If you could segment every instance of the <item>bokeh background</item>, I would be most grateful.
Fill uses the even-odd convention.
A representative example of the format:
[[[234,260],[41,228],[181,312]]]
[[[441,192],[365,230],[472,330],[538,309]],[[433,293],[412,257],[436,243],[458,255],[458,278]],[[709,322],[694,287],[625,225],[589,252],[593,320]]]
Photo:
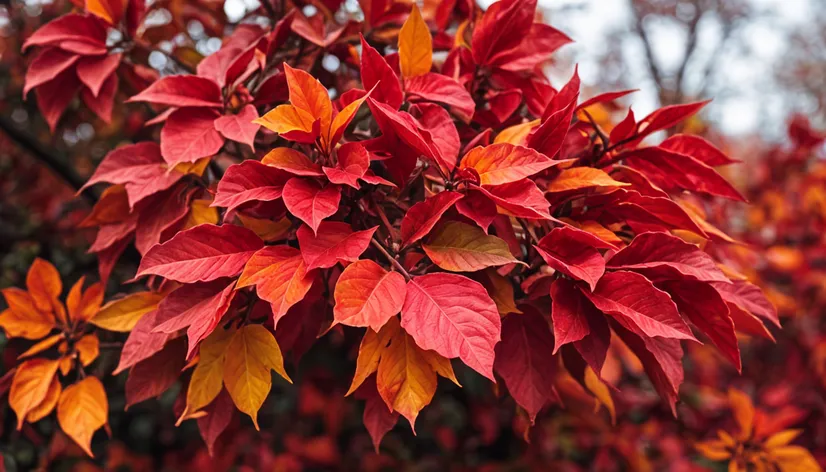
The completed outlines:
[[[622,390],[615,393],[618,417],[615,425],[604,411],[594,414],[590,402],[554,407],[526,434],[526,418],[513,415],[513,404],[499,398],[474,377],[460,378],[466,389],[445,388],[420,419],[422,434],[414,439],[408,428],[398,427],[384,440],[390,455],[354,456],[369,440],[361,424],[359,408],[342,398],[352,367],[352,354],[341,350],[344,341],[331,334],[303,358],[301,388],[282,385],[265,407],[262,434],[238,426],[225,435],[216,457],[208,457],[192,424],[175,429],[172,408],[177,391],[122,412],[123,400],[111,400],[113,438],[100,461],[86,461],[46,422],[16,432],[12,411],[0,407],[0,451],[9,470],[26,470],[39,466],[56,470],[224,470],[232,464],[244,470],[377,470],[388,467],[416,470],[531,470],[539,463],[556,470],[726,470],[726,465],[698,454],[692,444],[733,427],[726,391],[731,386],[746,392],[774,428],[803,428],[801,443],[826,465],[826,160],[826,0],[541,0],[544,19],[577,41],[557,54],[546,70],[554,85],[565,83],[578,63],[586,97],[605,91],[633,88],[641,90],[600,111],[606,124],[621,118],[630,104],[639,118],[661,106],[713,98],[712,103],[686,125],[743,162],[725,170],[752,205],[720,204],[709,213],[716,225],[745,243],[718,249],[726,261],[761,285],[778,308],[785,329],[773,332],[777,342],[743,338],[743,375],[721,360],[711,347],[687,345],[686,376],[676,420],[641,376],[639,363],[621,351],[613,354],[612,376]],[[74,195],[106,152],[122,141],[139,140],[146,132],[138,105],[118,108],[109,126],[81,106],[74,104],[53,135],[38,112],[32,93],[27,101],[21,94],[29,57],[19,54],[22,41],[38,27],[74,6],[67,0],[0,1],[0,287],[21,285],[31,261],[37,256],[53,261],[68,282],[97,269],[94,257],[85,253],[92,235],[78,230],[75,225],[88,213],[94,194]],[[220,47],[222,35],[259,8],[256,0],[156,0],[164,6],[153,13],[151,31],[164,51],[191,65]],[[161,74],[180,72],[180,66],[159,52],[150,52],[147,62]],[[112,287],[135,274],[129,253],[111,281]],[[341,15],[358,15],[358,2],[349,0],[342,5]],[[7,358],[15,352],[2,338],[0,346]]]

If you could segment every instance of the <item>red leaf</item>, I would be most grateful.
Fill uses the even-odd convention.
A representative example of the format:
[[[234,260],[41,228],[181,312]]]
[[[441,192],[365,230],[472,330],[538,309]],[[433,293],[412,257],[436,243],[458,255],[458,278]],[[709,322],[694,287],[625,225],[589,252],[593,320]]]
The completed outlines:
[[[689,190],[694,192],[723,197],[738,201],[745,201],[744,197],[727,181],[711,167],[689,156],[672,152],[660,147],[649,147],[629,152],[624,154],[627,164],[643,173],[656,184],[667,191],[675,191],[681,189]]]
[[[377,226],[363,231],[353,232],[351,227],[348,223],[338,222],[323,222],[319,225],[317,233],[313,233],[309,227],[302,225],[296,233],[298,239],[302,256],[307,266],[307,271],[316,268],[331,268],[338,262],[355,262],[368,246]]]
[[[505,211],[512,216],[530,219],[537,219],[550,220],[551,216],[548,211],[550,205],[543,193],[531,179],[523,179],[518,181],[502,185],[478,187],[478,189]]]
[[[496,204],[489,198],[480,192],[473,190],[468,190],[464,197],[456,202],[456,208],[459,213],[471,219],[487,234],[489,226],[497,216],[497,211]]]
[[[107,53],[106,41],[107,35],[106,24],[96,17],[71,13],[58,17],[40,28],[27,38],[22,48],[23,51],[32,46],[55,46],[69,52],[84,55],[101,55]]]
[[[217,83],[210,79],[193,75],[173,75],[160,78],[138,94],[129,98],[126,102],[136,102],[141,101],[176,107],[206,107],[223,108],[223,100],[221,90]]]
[[[596,104],[601,104],[614,102],[616,100],[631,93],[638,91],[636,88],[632,90],[627,90],[603,93],[584,101],[577,106],[577,111],[584,109]],[[636,122],[632,120],[632,122],[635,126]],[[611,139],[612,144],[616,140]],[[631,116],[634,116],[631,111]]]
[[[361,78],[363,86],[368,90],[375,87],[371,95],[377,101],[385,104],[394,110],[398,110],[403,101],[403,94],[398,77],[382,55],[367,43],[362,36],[361,39],[362,53],[360,66]]]
[[[323,171],[331,182],[335,184],[347,185],[357,189],[359,188],[358,181],[363,176],[369,167],[369,155],[364,146],[358,143],[346,143],[336,150],[338,160],[335,168],[323,167]]]
[[[426,74],[407,78],[404,85],[409,101],[413,103],[422,100],[441,103],[447,105],[454,114],[466,123],[470,122],[475,110],[475,102],[465,87],[451,77],[435,73]]]
[[[49,126],[51,131],[54,132],[58,122],[65,111],[70,104],[81,85],[71,69],[67,69],[60,74],[55,79],[41,85],[35,90],[38,107]]]
[[[585,281],[593,291],[605,270],[605,262],[598,250],[579,237],[581,232],[567,227],[560,227],[554,229],[539,241],[535,248],[550,267],[576,279]]]
[[[374,446],[375,452],[379,454],[379,447],[382,439],[396,424],[400,415],[398,412],[390,411],[382,398],[379,394],[375,385],[375,380],[372,380],[369,387],[364,387],[360,390],[368,392],[363,415],[363,422],[369,433]]]
[[[167,341],[175,336],[164,333],[156,333],[152,331],[158,320],[158,311],[154,310],[143,315],[138,321],[130,332],[128,337],[122,349],[119,364],[112,374],[115,375],[162,350]]]
[[[220,226],[204,224],[179,233],[167,242],[153,247],[142,259],[137,276],[156,275],[183,283],[192,283],[202,281],[210,281],[223,277],[232,277],[238,275],[246,263],[255,252],[263,246],[261,239],[252,231],[243,227],[227,224]]]
[[[182,192],[180,186],[147,202],[150,206],[151,210],[140,211],[135,234],[135,247],[143,256],[152,247],[161,242],[165,231],[186,217],[190,210],[189,204],[194,191]]]
[[[243,107],[239,113],[234,115],[225,115],[218,118],[214,121],[215,129],[224,137],[248,145],[254,152],[254,139],[261,125],[252,122],[259,117],[255,106],[250,104]]]
[[[776,309],[763,293],[762,290],[750,282],[737,280],[732,283],[714,283],[713,286],[727,302],[734,304],[756,316],[770,321],[780,328],[780,324]]]
[[[482,285],[466,277],[455,274],[436,273],[414,277],[407,285],[407,293],[402,310],[401,326],[412,336],[419,347],[426,350],[433,350],[447,358],[459,358],[467,365],[489,379],[495,381],[493,375],[494,347],[500,340],[501,323],[497,307]]]
[[[126,408],[149,399],[160,396],[177,381],[185,364],[186,359],[185,344],[176,340],[167,344],[161,351],[138,363],[130,371],[125,386]]]
[[[405,247],[419,240],[428,234],[446,211],[464,196],[456,192],[444,191],[412,206],[405,215],[401,224],[401,229],[402,247]]]
[[[518,45],[511,49],[499,52],[489,59],[487,64],[511,71],[531,70],[547,61],[556,50],[565,45],[574,42],[568,36],[551,26],[541,23],[534,23]]]
[[[618,271],[604,274],[593,293],[582,291],[599,310],[611,316],[627,329],[640,336],[696,340],[678,312],[674,303],[666,293],[658,289],[647,279],[641,275],[633,272]]]
[[[711,100],[692,103],[666,106],[656,110],[641,120],[637,128],[639,133],[636,143],[644,137],[654,133],[658,131],[667,129],[672,127],[698,112],[701,109]]]
[[[700,282],[684,280],[680,281],[668,281],[656,285],[670,295],[681,313],[702,332],[706,335],[724,356],[740,371],[741,367],[740,352],[735,331],[735,325],[729,314],[729,309],[725,301],[710,284]]]
[[[231,398],[226,389],[222,389],[221,392],[212,403],[205,408],[206,415],[197,419],[199,430],[202,437],[207,446],[210,456],[213,456],[215,451],[215,445],[222,432],[228,427],[232,420],[235,410],[235,406]]]
[[[695,245],[684,241],[667,233],[655,232],[638,234],[632,241],[630,245],[622,249],[608,260],[607,267],[611,269],[617,269],[630,270],[641,273],[651,280],[690,280],[729,283],[729,280],[717,266],[711,256],[702,251]]]
[[[80,60],[76,67],[76,72],[79,79],[89,90],[93,96],[97,97],[103,88],[104,84],[111,75],[114,74],[120,64],[122,57],[121,53],[111,54],[101,57],[85,57]]]
[[[680,134],[675,134],[662,142],[659,147],[681,154],[688,155],[709,166],[715,167],[741,162],[730,158],[712,144],[703,138],[699,136]]]
[[[451,170],[455,167],[461,145],[458,131],[450,114],[441,106],[434,103],[421,102],[410,107],[410,111],[417,119],[424,137],[432,141],[432,148],[441,163]]]
[[[478,65],[487,65],[496,54],[516,47],[525,38],[519,32],[525,32],[529,31],[533,22],[536,6],[536,0],[502,0],[492,4],[474,27],[472,37],[472,54],[474,62]]]
[[[290,178],[284,188],[283,195],[284,202],[289,212],[306,223],[316,233],[321,222],[326,218],[335,214],[338,209],[341,193],[340,186],[331,184],[323,188],[315,181],[298,177]]]
[[[648,377],[663,400],[667,402],[676,417],[676,410],[675,406],[678,396],[678,391],[684,377],[682,364],[683,352],[679,340],[656,337],[652,338],[639,336],[614,323],[614,331],[631,350],[641,362]]]
[[[573,94],[568,103],[561,103],[561,108],[554,109],[555,102],[551,103],[546,112],[551,111],[551,115],[544,117],[539,127],[534,130],[528,138],[527,145],[553,159],[561,150],[569,131],[579,92],[579,79],[576,69],[569,83],[571,87],[575,87]],[[565,89],[558,95],[562,95]]]
[[[119,82],[119,77],[115,74],[111,74],[104,83],[98,95],[94,96],[91,91],[85,88],[81,90],[81,97],[88,108],[92,111],[103,121],[108,124],[111,122],[112,113]]]
[[[553,347],[554,341],[545,318],[531,307],[522,314],[512,314],[505,317],[502,322],[502,342],[496,346],[495,370],[503,379],[511,395],[519,406],[526,409],[532,425],[540,410],[553,399],[558,357],[554,356]]]
[[[137,203],[149,196],[167,189],[183,177],[182,173],[168,170],[162,158],[158,144],[151,142],[143,142],[136,144],[123,146],[108,153],[89,180],[80,190],[100,182],[107,182],[113,184],[124,184],[127,192],[130,208],[134,208]]]
[[[387,321],[401,310],[405,299],[406,289],[404,277],[397,272],[389,272],[371,260],[361,260],[347,266],[337,281],[334,294],[335,301],[334,314],[335,322],[350,326],[361,327],[368,327],[378,332]]]
[[[551,286],[552,309],[551,313],[555,343],[553,354],[566,344],[580,341],[591,335],[591,331],[589,319],[598,319],[604,317],[580,292],[573,281],[562,279],[556,279]],[[595,368],[596,373],[600,371]]]
[[[168,117],[161,131],[161,153],[167,163],[171,165],[194,162],[201,158],[212,156],[220,151],[224,142],[224,138],[215,128],[214,121],[218,115],[216,111],[204,108],[183,108],[175,111]]]
[[[281,198],[286,182],[291,178],[287,173],[253,160],[247,160],[239,164],[234,164],[228,168],[218,184],[215,198],[211,206],[226,207],[230,211],[245,203],[253,201],[272,201]]]
[[[80,56],[65,51],[58,48],[48,48],[39,53],[31,62],[26,70],[25,83],[23,91],[24,98],[30,90],[54,79],[61,73],[70,68],[78,60]]]
[[[201,341],[211,334],[229,308],[234,296],[235,281],[217,280],[209,283],[182,286],[169,294],[158,306],[158,317],[165,320],[159,323],[153,328],[153,332],[172,334],[187,327],[188,346],[185,357],[190,358]]]

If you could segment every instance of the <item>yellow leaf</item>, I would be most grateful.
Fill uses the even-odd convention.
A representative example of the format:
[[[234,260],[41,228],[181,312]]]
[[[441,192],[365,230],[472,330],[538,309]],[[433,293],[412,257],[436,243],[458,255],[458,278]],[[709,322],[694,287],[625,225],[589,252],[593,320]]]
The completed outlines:
[[[243,226],[253,231],[263,240],[267,242],[272,242],[286,238],[290,231],[293,222],[286,216],[276,222],[269,219],[257,218],[239,214],[237,215]]]
[[[729,402],[735,419],[740,429],[738,438],[742,440],[749,439],[752,434],[755,414],[755,410],[751,399],[743,392],[731,387],[728,391]]]
[[[561,192],[593,187],[619,187],[631,185],[627,183],[617,181],[612,178],[605,172],[599,169],[587,167],[577,167],[562,170],[558,176],[549,183],[548,192]]]
[[[152,292],[138,292],[108,303],[90,320],[90,323],[110,331],[123,332],[130,332],[142,316],[156,308],[165,295]]]
[[[55,320],[49,313],[38,310],[29,294],[17,288],[7,288],[0,291],[3,295],[9,308],[0,314],[0,326],[5,330],[8,337],[20,337],[33,340],[43,338],[53,329]]]
[[[396,334],[400,328],[400,325],[397,317],[392,317],[388,321],[377,333],[370,328],[367,329],[361,342],[359,348],[355,374],[350,387],[345,396],[349,396],[372,374],[377,371],[381,355],[389,342]]]
[[[612,424],[616,424],[616,412],[614,403],[608,388],[597,376],[593,369],[589,366],[586,367],[584,378],[585,385],[592,394],[596,397],[597,401],[595,411],[599,409],[600,404],[604,405],[609,412],[612,420]]]
[[[58,422],[65,433],[75,441],[89,456],[94,457],[91,451],[91,440],[94,432],[106,424],[108,412],[108,403],[104,389],[99,379],[95,377],[88,377],[65,389],[60,397],[57,409]]]
[[[62,391],[62,387],[58,379],[56,375],[52,379],[45,397],[39,405],[29,411],[26,417],[26,421],[30,423],[34,423],[47,416],[50,414],[57,404]]]
[[[389,408],[398,412],[410,421],[411,427],[415,429],[415,421],[419,413],[432,399],[435,393],[437,385],[437,376],[429,359],[424,352],[403,329],[399,329],[391,340],[389,346],[382,352],[376,379],[379,393]]]
[[[181,416],[179,422],[189,417],[211,403],[219,394],[223,385],[223,378],[225,354],[228,345],[234,334],[234,330],[225,330],[220,327],[214,331],[200,344],[199,359],[191,378],[187,392],[187,404],[184,412]]]
[[[203,224],[218,224],[219,218],[218,209],[210,206],[213,200],[203,199],[196,199],[191,202],[190,209],[184,224],[182,230],[188,229]]]
[[[239,329],[233,336],[226,350],[223,372],[224,383],[237,408],[251,417],[257,430],[258,428],[257,415],[270,391],[272,382],[270,370],[274,370],[285,379],[291,382],[284,369],[283,358],[278,345],[274,337],[267,329],[260,325],[248,325]]]
[[[64,337],[62,333],[60,333],[48,337],[34,345],[18,357],[20,359],[27,358],[42,352],[50,348],[60,342]]]
[[[429,72],[432,65],[432,38],[428,27],[421,15],[418,6],[414,3],[412,11],[399,32],[399,64],[403,78],[415,77]]]
[[[206,157],[195,161],[196,162],[186,162],[178,163],[173,169],[178,172],[185,174],[192,174],[201,177],[212,159],[210,157]]]
[[[519,261],[513,257],[507,244],[503,239],[486,233],[478,227],[459,222],[451,221],[441,226],[433,235],[427,243],[422,245],[425,252],[436,265],[446,270],[458,272],[470,272],[483,269],[487,267],[499,266]]]
[[[781,472],[821,472],[822,470],[818,463],[809,451],[800,446],[787,446],[772,450],[770,455],[779,468]]]
[[[81,364],[85,367],[92,363],[99,355],[99,340],[96,334],[89,334],[84,336],[75,343],[75,348],[78,353]]]
[[[9,394],[9,404],[18,416],[18,430],[22,427],[24,420],[30,411],[34,410],[46,399],[52,380],[56,374],[58,366],[58,361],[37,358],[24,362],[18,366],[13,378]]]

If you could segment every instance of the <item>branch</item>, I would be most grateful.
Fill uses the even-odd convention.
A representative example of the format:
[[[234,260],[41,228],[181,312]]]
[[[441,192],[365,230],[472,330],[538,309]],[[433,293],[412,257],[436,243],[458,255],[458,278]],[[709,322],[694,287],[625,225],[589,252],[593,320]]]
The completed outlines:
[[[17,127],[8,117],[0,116],[0,129],[13,141],[20,147],[35,157],[35,158],[48,167],[68,184],[76,191],[80,190],[85,183],[85,179],[77,173],[73,167],[68,164],[69,159],[53,150],[45,147],[35,138],[25,131]],[[80,193],[91,205],[95,204],[98,200],[98,196],[90,190],[87,189]]]
[[[407,281],[411,280],[411,276],[397,260],[383,247],[379,241],[374,238],[371,239],[371,244],[378,249],[397,270],[404,276]]]

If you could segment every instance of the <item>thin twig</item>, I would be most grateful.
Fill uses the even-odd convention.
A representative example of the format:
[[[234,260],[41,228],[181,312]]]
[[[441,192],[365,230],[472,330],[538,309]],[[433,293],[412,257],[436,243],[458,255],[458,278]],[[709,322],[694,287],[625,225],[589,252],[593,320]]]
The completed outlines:
[[[384,248],[379,241],[374,238],[371,239],[371,244],[378,249],[397,270],[404,276],[407,281],[411,280],[411,276],[399,262]]]

